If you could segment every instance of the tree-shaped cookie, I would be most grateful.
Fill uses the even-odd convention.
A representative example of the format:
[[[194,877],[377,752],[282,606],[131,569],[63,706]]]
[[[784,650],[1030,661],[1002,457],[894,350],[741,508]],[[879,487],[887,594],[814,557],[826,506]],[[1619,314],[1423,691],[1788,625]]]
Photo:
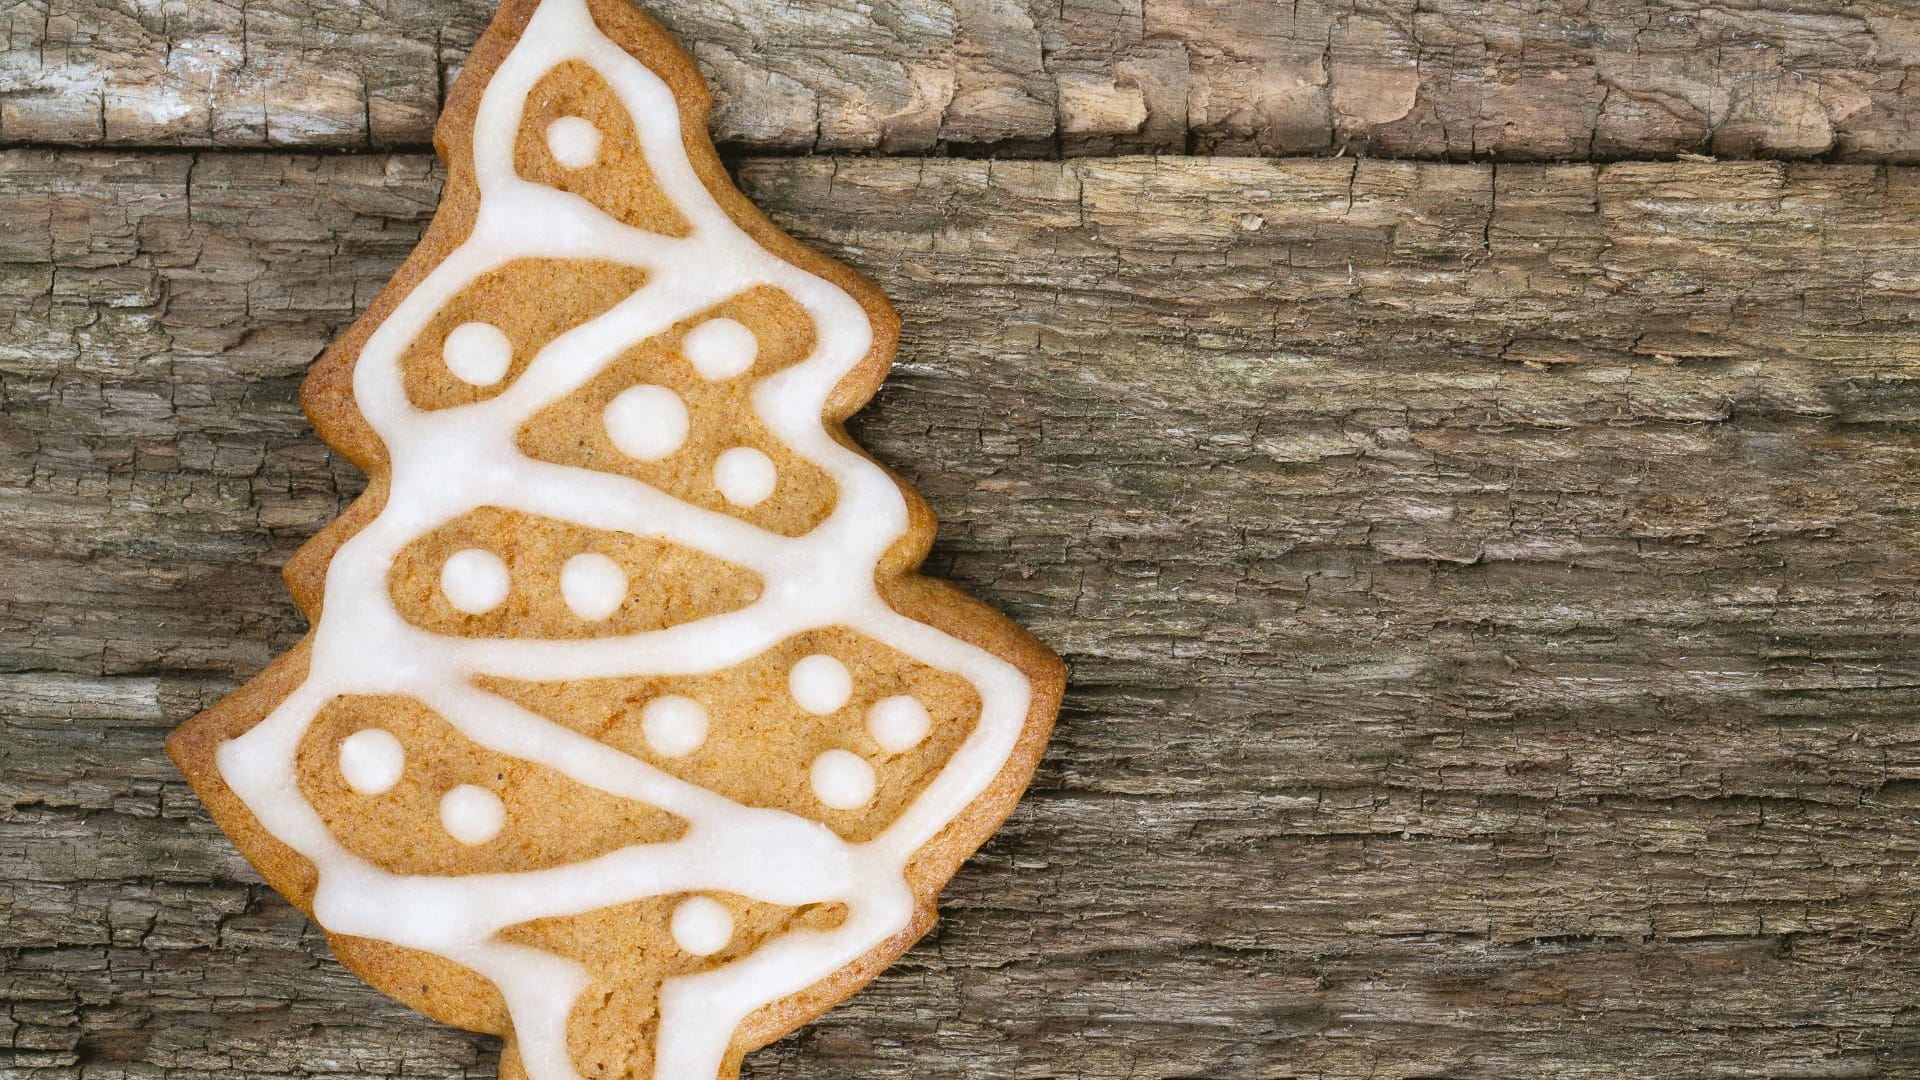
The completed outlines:
[[[287,580],[314,628],[297,649],[175,734],[168,747],[220,823],[272,884],[324,926],[341,960],[381,990],[441,1020],[507,1037],[503,1075],[544,1080],[627,1077],[709,1080],[858,988],[931,927],[935,892],[1009,811],[1034,770],[1063,688],[1060,662],[1033,638],[955,590],[916,575],[935,525],[922,502],[855,447],[839,425],[872,395],[892,358],[898,323],[873,285],[779,233],[731,186],[704,132],[708,98],[690,62],[655,24],[620,0],[507,0],[450,98],[436,141],[448,165],[447,193],[426,237],[373,307],[318,363],[306,386],[307,411],[325,438],[370,473],[369,491],[288,564]]]

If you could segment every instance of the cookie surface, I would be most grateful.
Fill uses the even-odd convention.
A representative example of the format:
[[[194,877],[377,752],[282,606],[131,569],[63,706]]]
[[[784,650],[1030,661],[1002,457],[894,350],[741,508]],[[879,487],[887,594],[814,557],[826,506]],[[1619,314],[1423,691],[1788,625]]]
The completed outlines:
[[[707,94],[686,55],[626,0],[506,0],[451,96],[435,142],[448,166],[447,192],[425,239],[371,308],[314,367],[304,397],[320,434],[370,473],[368,492],[289,563],[286,578],[314,631],[260,676],[174,733],[168,748],[221,825],[272,884],[325,928],[340,960],[380,990],[444,1022],[505,1036],[502,1076],[547,1080],[726,1077],[743,1057],[856,990],[931,927],[936,891],[1010,811],[1037,764],[1063,689],[1064,669],[1044,646],[984,606],[916,573],[935,528],[925,504],[851,443],[840,423],[875,391],[893,355],[898,321],[872,284],[781,234],[731,186],[706,136]]]

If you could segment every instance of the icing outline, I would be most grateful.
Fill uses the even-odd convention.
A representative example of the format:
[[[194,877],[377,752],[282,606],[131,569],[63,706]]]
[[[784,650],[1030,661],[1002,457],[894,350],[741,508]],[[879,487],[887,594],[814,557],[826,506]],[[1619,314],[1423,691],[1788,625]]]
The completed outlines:
[[[674,87],[600,31],[586,0],[542,0],[483,88],[471,142],[479,201],[470,234],[387,311],[360,349],[352,371],[354,405],[387,452],[384,503],[332,552],[304,680],[260,722],[216,749],[217,775],[265,831],[315,868],[312,915],[328,931],[435,953],[488,977],[506,1000],[520,1062],[532,1080],[579,1080],[567,1054],[567,1020],[587,973],[573,961],[493,939],[506,926],[653,896],[722,891],[776,904],[842,903],[848,917],[833,930],[792,930],[733,963],[662,984],[654,1076],[706,1078],[722,1072],[740,1025],[756,1012],[798,995],[925,926],[909,871],[915,857],[976,806],[1012,763],[1041,696],[1025,672],[986,649],[895,611],[881,595],[875,573],[914,523],[906,494],[881,467],[834,438],[825,421],[838,386],[872,351],[875,331],[862,304],[838,284],[783,259],[731,218],[688,160]],[[848,626],[923,664],[964,677],[981,696],[980,721],[928,785],[878,837],[857,845],[787,812],[743,807],[476,687],[478,674],[532,681],[707,673],[740,664],[804,630]],[[343,694],[415,697],[479,746],[554,768],[578,782],[667,810],[689,823],[682,839],[621,849],[580,863],[535,871],[444,877],[387,873],[345,850],[298,791],[296,759],[301,739],[323,707]],[[836,482],[834,511],[806,535],[790,538],[682,502],[635,480],[525,458],[512,441],[526,420],[583,385],[626,349],[762,284],[780,289],[812,317],[818,338],[808,358],[760,382],[751,403],[769,433]],[[387,573],[406,544],[484,505],[677,543],[754,571],[766,585],[749,607],[648,633],[574,641],[459,639],[432,634],[401,619],[388,592]],[[521,257],[604,260],[648,270],[647,284],[612,309],[554,338],[498,396],[427,413],[404,394],[400,357],[442,306],[483,275]],[[589,65],[626,109],[656,182],[690,227],[684,237],[661,236],[620,223],[582,198],[521,179],[512,161],[527,94],[542,77],[569,60]]]

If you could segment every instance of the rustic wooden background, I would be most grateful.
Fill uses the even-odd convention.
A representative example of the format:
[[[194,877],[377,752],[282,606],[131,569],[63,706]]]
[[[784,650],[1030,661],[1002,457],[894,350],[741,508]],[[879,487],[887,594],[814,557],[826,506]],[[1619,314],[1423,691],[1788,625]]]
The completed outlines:
[[[654,0],[718,87],[716,126],[748,191],[788,226],[876,276],[908,324],[899,367],[856,434],[921,487],[946,520],[934,567],[1013,614],[1070,658],[1074,676],[1057,739],[1028,801],[948,891],[942,928],[854,1002],[749,1062],[750,1078],[1920,1077],[1920,170],[1920,8],[1894,0]],[[361,486],[306,428],[294,396],[305,366],[378,290],[431,215],[442,173],[423,143],[490,0],[0,0],[0,1054],[8,1080],[492,1076],[493,1043],[413,1017],[341,972],[314,931],[238,860],[160,753],[164,733],[293,643],[302,629],[276,568]]]

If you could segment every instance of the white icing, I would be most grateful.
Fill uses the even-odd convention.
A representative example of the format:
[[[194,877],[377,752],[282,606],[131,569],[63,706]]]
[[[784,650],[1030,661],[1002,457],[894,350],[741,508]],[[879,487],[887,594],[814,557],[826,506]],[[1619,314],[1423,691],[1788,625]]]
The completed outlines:
[[[875,792],[876,780],[872,767],[861,757],[842,748],[824,751],[814,759],[810,768],[810,782],[816,796],[823,804],[836,809],[853,810],[868,806]]]
[[[729,944],[733,935],[734,921],[730,911],[717,901],[705,896],[694,896],[683,901],[675,907],[670,919],[670,930],[677,945],[686,952],[698,956],[706,956],[719,952]]]
[[[503,802],[494,792],[475,785],[460,785],[447,792],[440,801],[439,812],[442,825],[449,834],[464,844],[475,845],[487,843],[496,837],[504,826],[506,814]]]
[[[629,590],[629,581],[625,570],[610,557],[597,553],[585,553],[573,557],[564,565],[561,577],[561,589],[564,602],[575,615],[588,621],[602,621],[610,617],[626,600]]]
[[[475,321],[461,324],[448,334],[442,345],[442,358],[451,373],[463,381],[474,386],[486,387],[498,384],[508,374],[513,356],[513,344],[504,332],[492,324]]]
[[[851,697],[852,679],[845,665],[834,657],[823,654],[814,654],[803,658],[793,665],[789,673],[789,691],[796,702],[804,709],[817,715],[829,714],[843,707]]]
[[[369,728],[354,733],[341,741],[338,751],[338,764],[343,777],[355,791],[365,795],[384,794],[396,785],[404,772],[405,752],[398,738],[383,729]]]
[[[622,453],[641,461],[654,461],[670,455],[684,445],[689,429],[689,417],[684,402],[674,391],[665,387],[647,384],[632,387],[617,395],[606,407],[603,419],[609,438]]]
[[[900,753],[912,749],[925,739],[931,728],[931,718],[921,700],[909,695],[900,695],[883,699],[872,706],[867,715],[867,730],[882,748],[891,753]]]
[[[648,745],[654,752],[666,757],[682,756],[699,748],[705,741],[709,728],[709,718],[706,709],[693,699],[676,695],[665,695],[649,702],[642,711],[642,731]]]
[[[505,600],[510,590],[511,580],[508,568],[499,556],[483,549],[465,549],[453,554],[443,564],[440,582],[442,591],[451,605],[462,612],[478,615],[492,611]]]
[[[574,915],[639,899],[689,893],[731,893],[773,905],[844,904],[847,918],[831,930],[792,930],[707,971],[670,978],[661,986],[654,1075],[662,1080],[713,1080],[743,1019],[879,949],[912,924],[915,899],[904,873],[909,861],[988,789],[1018,743],[1032,694],[1020,670],[981,649],[896,613],[877,594],[875,566],[910,524],[905,499],[886,472],[830,435],[821,418],[836,385],[864,359],[874,340],[865,311],[847,292],[760,247],[707,192],[684,151],[678,105],[666,83],[598,31],[583,0],[543,0],[483,91],[474,125],[472,170],[480,198],[471,234],[401,300],[365,342],[353,372],[353,400],[389,454],[388,494],[376,517],[338,547],[329,565],[305,681],[256,727],[219,747],[218,769],[261,826],[315,867],[314,917],[326,930],[439,954],[492,980],[508,1007],[520,1059],[530,1080],[580,1080],[567,1054],[567,1020],[589,977],[576,961],[498,939],[500,930],[533,919]],[[942,768],[877,837],[850,843],[814,820],[734,802],[479,688],[476,676],[541,680],[702,675],[744,663],[799,633],[844,626],[976,687],[981,717]],[[389,873],[346,849],[300,792],[296,769],[299,745],[319,711],[342,694],[397,694],[419,699],[478,747],[557,770],[578,783],[666,810],[688,823],[679,840],[637,844],[574,864],[521,872],[444,876]],[[835,510],[809,534],[791,538],[685,503],[627,477],[530,460],[514,440],[524,421],[585,385],[629,349],[759,286],[782,290],[811,318],[816,340],[807,358],[753,384],[749,401],[769,435],[836,484]],[[754,604],[734,612],[656,631],[593,639],[493,640],[434,635],[402,619],[387,589],[393,561],[414,540],[484,505],[682,544],[758,574],[766,585]],[[648,284],[600,316],[553,339],[504,390],[484,402],[427,412],[408,401],[399,359],[449,301],[485,273],[524,257],[609,260],[647,272]],[[578,196],[528,182],[514,171],[514,149],[529,91],[559,63],[588,64],[628,110],[648,169],[690,228],[678,238],[624,225]],[[475,575],[443,572],[450,597]]]
[[[777,473],[774,461],[764,453],[751,447],[734,447],[720,454],[716,459],[714,467],[715,486],[730,503],[744,507],[751,507],[759,504],[772,495],[777,485]]]
[[[544,132],[547,146],[554,159],[562,166],[569,169],[581,169],[593,166],[599,161],[602,138],[601,132],[591,121],[579,116],[565,116],[552,121]]]
[[[735,320],[724,318],[713,318],[702,323],[687,333],[682,342],[682,352],[701,376],[709,380],[726,380],[745,373],[753,366],[758,354],[758,339],[751,329]]]

